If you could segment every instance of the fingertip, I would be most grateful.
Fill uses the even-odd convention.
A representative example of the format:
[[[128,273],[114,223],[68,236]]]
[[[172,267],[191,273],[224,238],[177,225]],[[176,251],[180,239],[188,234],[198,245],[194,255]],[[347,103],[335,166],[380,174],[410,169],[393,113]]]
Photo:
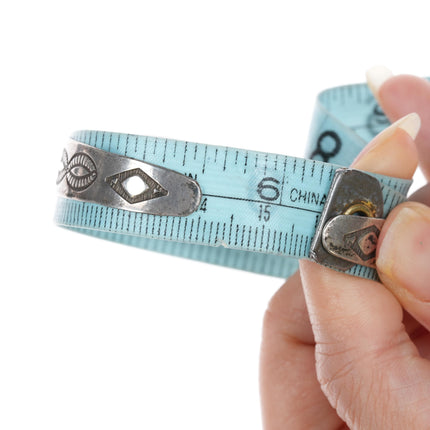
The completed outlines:
[[[430,153],[429,149],[430,135],[430,84],[429,80],[421,77],[410,75],[397,75],[385,82],[379,89],[377,98],[380,105],[387,117],[393,122],[411,112],[417,112],[421,118],[422,122],[422,126],[418,134],[415,139],[418,152],[420,165],[425,176],[430,180]]]
[[[379,99],[379,91],[382,85],[389,79],[393,77],[393,73],[386,67],[382,65],[375,65],[366,71],[366,77],[367,83],[375,98]]]
[[[430,277],[430,267],[429,263],[430,249],[430,207],[414,202],[408,202],[391,213],[382,231],[378,245],[376,265],[381,279],[385,286],[394,294],[405,309],[418,321],[429,330],[430,328],[430,285],[428,281]]]
[[[378,243],[376,265],[381,278],[386,286],[392,291],[408,312],[424,325],[430,329],[430,266],[429,262],[430,252],[430,208],[422,204],[414,202],[408,202],[396,208],[389,216],[382,230]]]
[[[355,344],[359,348],[370,348],[375,349],[386,346],[390,341],[392,329],[396,330],[400,327],[403,315],[402,310],[393,295],[378,282],[359,278],[345,273],[338,272],[310,261],[300,260],[300,266],[305,296],[309,311],[309,315],[315,336],[315,340],[320,343],[327,343],[327,348],[336,347],[336,344],[345,345]],[[351,338],[354,334],[358,338]]]
[[[416,113],[412,113],[405,116],[384,130],[369,143],[358,156],[350,166],[354,168],[374,173],[406,179],[411,179],[418,165],[418,154],[414,140],[419,131],[421,124],[420,116]]]

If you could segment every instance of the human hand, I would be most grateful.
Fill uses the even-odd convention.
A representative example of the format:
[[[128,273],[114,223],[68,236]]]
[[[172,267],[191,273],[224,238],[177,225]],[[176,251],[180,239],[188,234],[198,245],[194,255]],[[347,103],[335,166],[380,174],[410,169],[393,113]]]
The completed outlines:
[[[265,314],[261,354],[261,393],[264,429],[337,429],[341,428],[364,429],[430,429],[430,207],[430,183],[411,196],[411,201],[394,208],[385,223],[378,242],[377,267],[382,283],[356,278],[307,261],[300,261],[300,272],[292,276],[273,297]],[[368,145],[354,162],[351,167],[392,176],[411,178],[418,160],[426,177],[430,182],[430,82],[407,75],[392,77],[385,69],[375,68],[368,73],[369,85],[387,116],[394,121],[412,112],[416,112],[386,129]],[[419,116],[423,124],[416,138],[419,127]]]

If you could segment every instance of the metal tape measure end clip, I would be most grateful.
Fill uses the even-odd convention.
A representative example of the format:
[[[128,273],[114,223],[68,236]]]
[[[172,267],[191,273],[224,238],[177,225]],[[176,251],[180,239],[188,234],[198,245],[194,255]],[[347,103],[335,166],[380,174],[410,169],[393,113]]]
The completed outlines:
[[[342,168],[336,171],[316,232],[311,245],[310,257],[314,262],[342,271],[346,271],[357,264],[375,268],[376,252],[377,241],[384,221],[383,217],[383,197],[380,183],[375,177],[358,170]]]

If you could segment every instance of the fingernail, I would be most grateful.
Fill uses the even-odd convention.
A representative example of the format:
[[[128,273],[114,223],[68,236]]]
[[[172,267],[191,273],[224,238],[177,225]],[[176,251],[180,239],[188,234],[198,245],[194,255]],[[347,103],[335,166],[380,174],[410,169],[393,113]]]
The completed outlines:
[[[366,73],[366,77],[368,85],[372,92],[376,97],[378,93],[380,88],[384,82],[393,76],[393,74],[387,67],[380,65],[376,65],[368,70]]]
[[[401,129],[402,129],[407,132],[414,141],[420,129],[421,125],[421,121],[420,116],[416,113],[411,113],[401,118],[396,122],[391,125],[396,126]]]
[[[378,270],[388,277],[397,285],[403,286],[419,300],[430,301],[430,208],[419,204],[414,204],[400,209],[394,220],[388,228],[383,238],[378,251],[377,264]]]
[[[411,113],[398,120],[379,134],[357,157],[354,161],[351,166],[355,168],[382,174],[388,174],[396,168],[397,164],[399,168],[399,172],[405,172],[401,175],[409,177],[410,173],[415,171],[416,165],[416,150],[414,140],[419,131],[421,123],[419,115],[415,113]],[[406,132],[409,138],[397,131],[400,129]]]

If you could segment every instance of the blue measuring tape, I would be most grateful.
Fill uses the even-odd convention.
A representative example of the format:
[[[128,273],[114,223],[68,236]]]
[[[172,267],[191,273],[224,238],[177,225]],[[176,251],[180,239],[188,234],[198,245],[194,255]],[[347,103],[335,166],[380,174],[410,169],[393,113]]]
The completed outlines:
[[[71,137],[72,141],[63,153],[63,168],[57,179],[60,192],[55,219],[59,225],[78,232],[137,247],[206,262],[284,278],[296,271],[298,258],[310,258],[312,243],[329,196],[334,177],[340,166],[349,165],[369,140],[390,124],[366,85],[358,84],[331,89],[319,94],[311,126],[306,158],[302,158],[160,138],[98,131],[77,131]],[[391,209],[405,200],[411,181],[371,174],[381,188],[383,203],[380,214],[385,218]],[[351,264],[346,273],[372,279],[378,278],[375,269],[358,264]],[[138,179],[145,187],[134,194],[126,187],[130,178]]]

